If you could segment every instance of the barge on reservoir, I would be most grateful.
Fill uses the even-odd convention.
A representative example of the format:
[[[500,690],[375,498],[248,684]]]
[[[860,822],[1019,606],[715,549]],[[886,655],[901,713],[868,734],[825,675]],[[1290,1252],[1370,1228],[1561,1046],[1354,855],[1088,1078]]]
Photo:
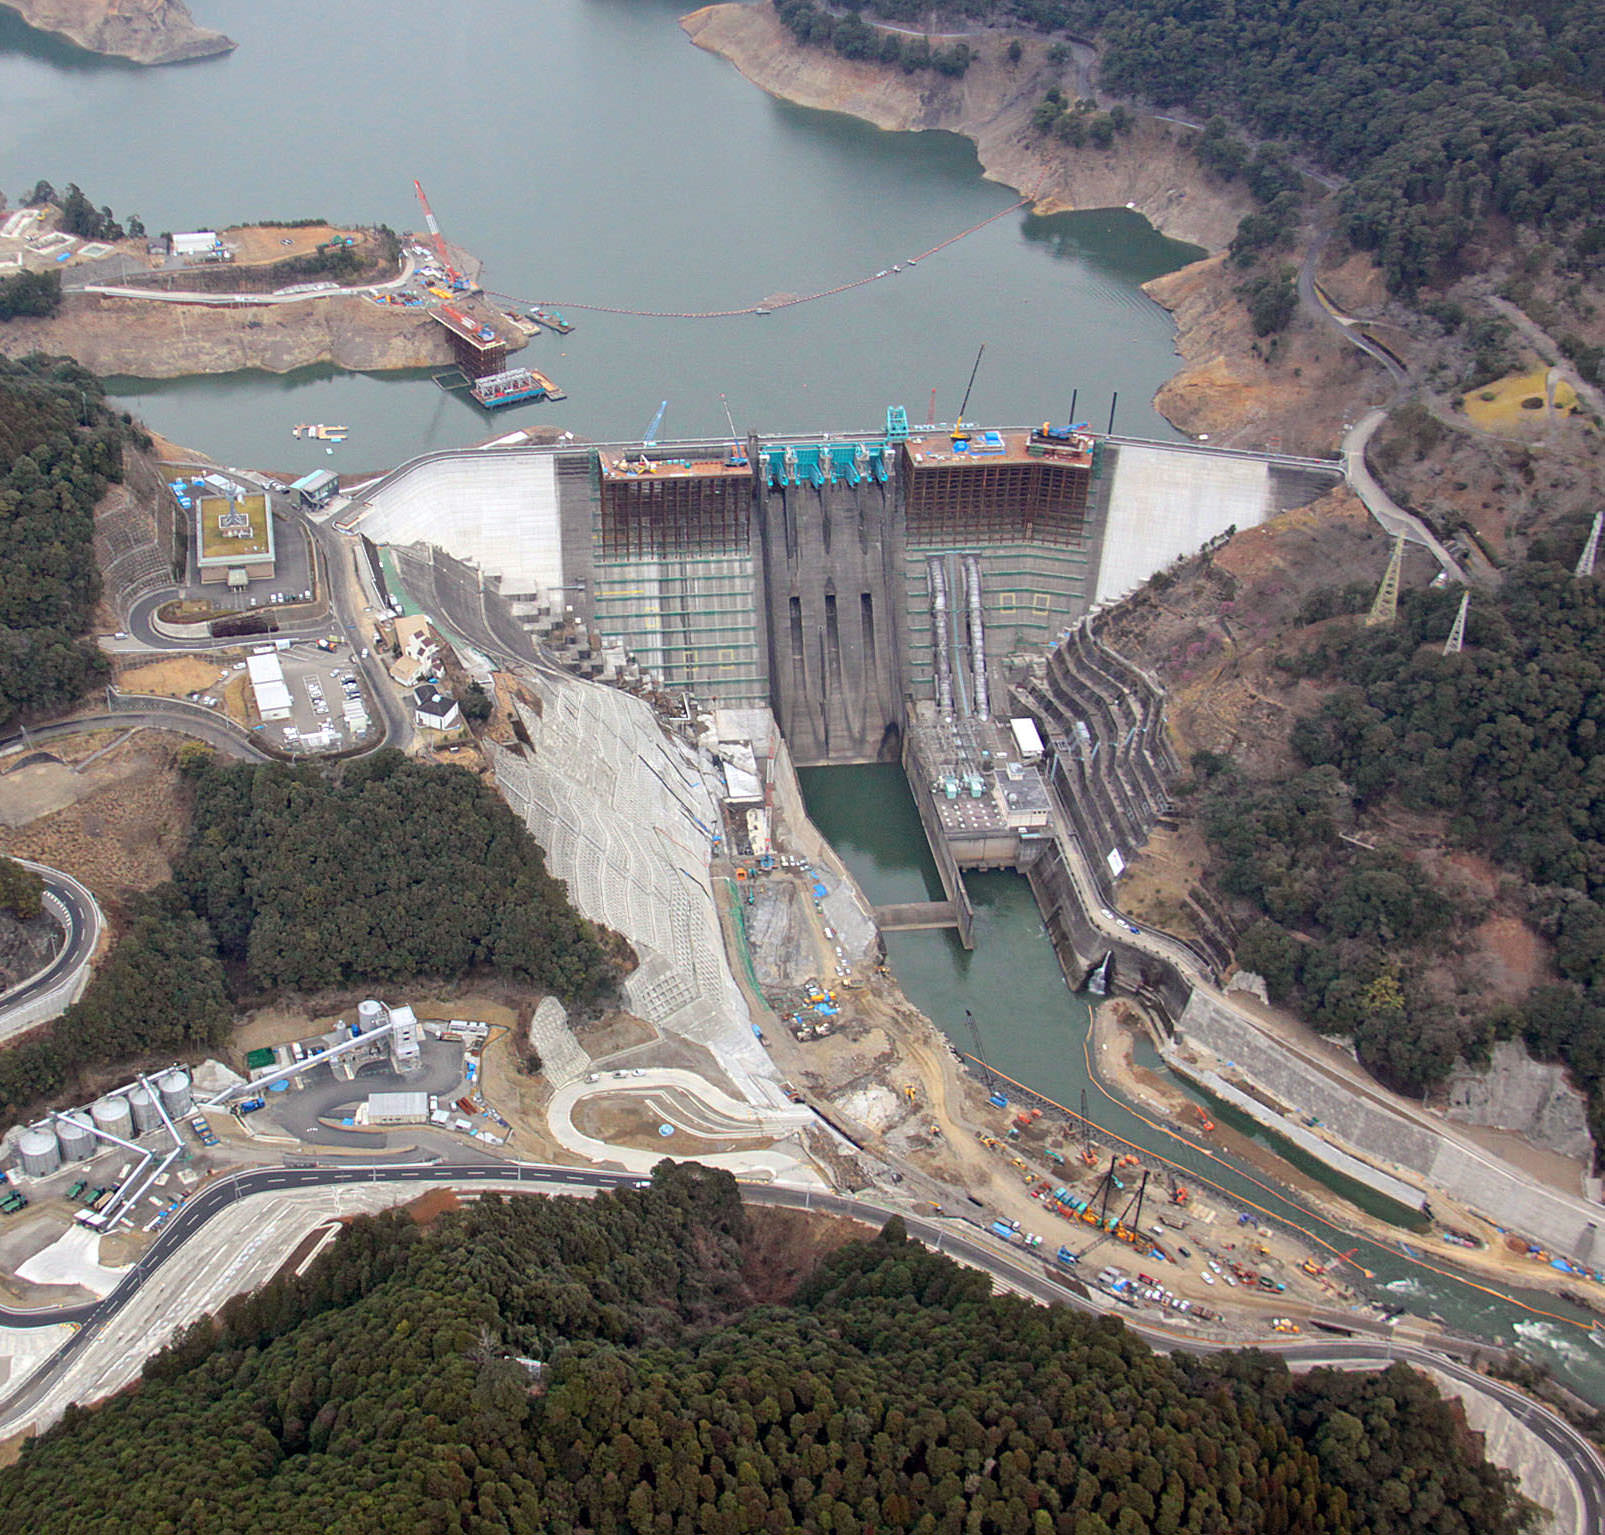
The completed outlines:
[[[469,391],[473,399],[485,409],[494,409],[530,401],[557,400],[565,398],[564,392],[543,375],[534,370],[521,367],[490,374],[473,381]]]

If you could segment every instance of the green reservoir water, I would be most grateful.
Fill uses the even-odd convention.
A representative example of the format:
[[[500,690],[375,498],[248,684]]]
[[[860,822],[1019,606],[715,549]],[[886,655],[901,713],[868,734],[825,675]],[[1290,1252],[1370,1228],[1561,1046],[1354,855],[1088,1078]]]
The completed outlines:
[[[809,293],[884,270],[1011,205],[1017,194],[983,179],[970,142],[945,133],[899,134],[772,100],[678,31],[678,0],[493,0],[444,8],[376,0],[207,0],[195,13],[241,45],[224,58],[146,71],[97,59],[31,33],[0,11],[0,184],[14,199],[42,177],[142,218],[153,233],[307,215],[421,228],[411,180],[420,177],[446,233],[483,259],[488,287],[529,299],[687,312],[747,305],[779,292]],[[569,311],[573,335],[541,334],[522,355],[568,390],[568,401],[485,414],[418,375],[343,376],[326,369],[165,382],[114,381],[122,402],[167,436],[236,464],[290,470],[383,468],[425,449],[464,444],[539,421],[597,440],[638,439],[665,398],[664,439],[726,431],[722,393],[739,427],[770,431],[874,428],[894,402],[922,421],[935,387],[939,420],[955,417],[978,345],[988,345],[969,414],[993,423],[1062,419],[1077,388],[1080,413],[1104,425],[1116,390],[1122,430],[1172,437],[1148,401],[1175,366],[1170,319],[1136,285],[1197,255],[1123,209],[1038,219],[1015,213],[913,268],[842,296],[763,317],[681,322]],[[332,452],[289,435],[298,420],[346,423],[352,436]]]
[[[990,1065],[1074,1111],[1086,1090],[1089,1116],[1101,1127],[1190,1169],[1190,1179],[1217,1184],[1216,1202],[1241,1210],[1246,1200],[1321,1237],[1342,1253],[1357,1245],[1356,1259],[1376,1275],[1364,1288],[1379,1302],[1399,1304],[1420,1315],[1438,1315],[1455,1330],[1518,1345],[1591,1400],[1605,1405],[1605,1350],[1590,1335],[1408,1262],[1394,1249],[1341,1231],[1255,1171],[1181,1146],[1122,1103],[1112,1103],[1093,1085],[1086,1068],[1087,1003],[1068,989],[1028,884],[1018,874],[998,873],[966,876],[976,914],[974,950],[966,952],[953,932],[887,933],[888,960],[904,992],[963,1052],[974,1053],[964,1012],[973,1012]],[[903,774],[896,765],[803,769],[798,774],[810,815],[875,905],[941,897],[941,884]],[[1386,1220],[1404,1220],[1398,1207],[1302,1158],[1295,1165]],[[1516,1299],[1543,1310],[1588,1320],[1588,1313],[1542,1292],[1516,1292]],[[1248,1119],[1232,1115],[1232,1127],[1271,1146],[1272,1140]],[[1414,1245],[1414,1233],[1400,1225],[1400,1239]],[[1156,1053],[1143,1063],[1162,1072]]]

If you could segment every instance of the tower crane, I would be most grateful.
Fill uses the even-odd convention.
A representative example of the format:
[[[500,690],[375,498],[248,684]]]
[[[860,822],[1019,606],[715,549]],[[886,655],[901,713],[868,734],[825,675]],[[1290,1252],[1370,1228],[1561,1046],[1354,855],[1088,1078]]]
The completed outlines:
[[[447,252],[447,247],[420,182],[415,178],[414,185],[416,194],[422,209],[427,230],[433,242],[439,262],[447,274],[453,288],[458,289],[468,287],[467,281],[452,263]]]

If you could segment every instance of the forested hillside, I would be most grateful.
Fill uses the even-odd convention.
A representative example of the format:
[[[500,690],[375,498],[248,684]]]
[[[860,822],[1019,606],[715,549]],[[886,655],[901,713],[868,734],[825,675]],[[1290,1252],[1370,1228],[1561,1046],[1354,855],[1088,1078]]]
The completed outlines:
[[[105,664],[95,647],[80,642],[101,590],[93,553],[93,509],[110,484],[122,477],[122,451],[130,431],[105,408],[100,380],[69,360],[35,357],[14,361],[0,357],[0,728],[24,714],[68,705],[104,674]]]
[[[312,991],[360,985],[401,985],[425,977],[456,978],[482,968],[580,1004],[594,1000],[612,974],[592,927],[568,903],[565,886],[547,873],[542,851],[503,800],[471,774],[453,767],[418,764],[388,749],[329,773],[315,767],[230,765],[204,752],[190,755],[185,768],[196,799],[190,848],[177,869],[178,884],[214,935],[243,992]]]
[[[1273,998],[1294,1002],[1318,1029],[1355,1038],[1363,1060],[1391,1084],[1416,1094],[1440,1082],[1458,1057],[1480,1060],[1496,1037],[1520,1037],[1537,1058],[1563,1060],[1589,1094],[1595,1143],[1605,1145],[1605,701],[1605,596],[1597,579],[1579,580],[1540,542],[1532,560],[1512,571],[1498,594],[1473,596],[1464,652],[1446,658],[1441,649],[1460,597],[1454,590],[1406,594],[1395,627],[1369,629],[1341,620],[1313,647],[1290,647],[1279,663],[1283,674],[1336,684],[1317,710],[1293,724],[1290,739],[1304,770],[1266,783],[1242,776],[1229,760],[1206,755],[1195,762],[1202,826],[1212,842],[1218,886],[1262,915],[1237,948],[1238,963],[1266,976]],[[1557,977],[1512,1008],[1476,995],[1447,996],[1435,980],[1435,959],[1449,952],[1481,914],[1438,891],[1402,853],[1342,838],[1391,806],[1442,821],[1451,842],[1486,855],[1521,880],[1524,917],[1553,942]]]
[[[1425,1380],[1400,1366],[1378,1375],[1318,1370],[1295,1378],[1266,1355],[1155,1356],[1118,1322],[991,1296],[989,1281],[905,1240],[896,1222],[877,1240],[839,1249],[786,1305],[750,1306],[749,1275],[765,1263],[729,1174],[661,1163],[650,1188],[584,1201],[489,1197],[422,1230],[403,1214],[356,1221],[302,1279],[286,1278],[193,1328],[147,1366],[141,1387],[89,1412],[75,1410],[0,1475],[0,1526],[78,1532],[529,1532],[973,1531],[991,1535],[1127,1535],[1162,1532],[1502,1535],[1525,1528],[1525,1506]]]
[[[1485,0],[1290,0],[1248,6],[1201,0],[953,0],[934,11],[919,0],[873,0],[841,19],[805,0],[781,0],[778,9],[799,40],[853,57],[962,74],[971,50],[962,42],[933,50],[922,37],[889,37],[862,24],[857,10],[915,31],[960,28],[969,23],[1097,36],[1100,84],[1111,94],[1204,116],[1219,112],[1264,137],[1283,141],[1349,181],[1342,195],[1348,231],[1355,244],[1373,252],[1395,290],[1406,292],[1429,280],[1456,275],[1491,217],[1542,231],[1564,242],[1566,259],[1576,270],[1595,271],[1605,254],[1605,130],[1605,27],[1591,9],[1533,0],[1502,7]]]
[[[619,973],[592,927],[568,902],[565,886],[546,872],[542,851],[502,800],[472,775],[454,767],[412,763],[393,750],[335,769],[227,764],[196,747],[182,759],[194,800],[188,847],[177,863],[176,880],[133,903],[123,936],[80,1000],[57,1019],[0,1051],[0,1124],[15,1122],[43,1101],[61,1101],[79,1073],[143,1057],[190,1055],[226,1042],[237,1003],[260,1001],[284,991],[401,990],[424,980],[450,982],[484,972],[580,1006],[596,999]]]
[[[216,1048],[227,1038],[232,1019],[213,937],[170,884],[139,899],[128,914],[126,930],[109,957],[103,961],[81,998],[55,1019],[0,1051],[0,1125],[16,1122],[27,1107],[60,1094],[79,1070],[146,1056],[184,1056],[196,1050]]]

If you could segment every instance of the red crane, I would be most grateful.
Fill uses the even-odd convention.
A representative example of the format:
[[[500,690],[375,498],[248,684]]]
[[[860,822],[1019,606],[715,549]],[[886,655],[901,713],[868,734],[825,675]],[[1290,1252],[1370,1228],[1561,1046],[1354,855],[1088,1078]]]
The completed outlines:
[[[440,263],[448,275],[454,287],[466,285],[463,277],[450,260],[444,239],[420,182],[415,178],[414,187],[423,212],[427,229],[433,241]]]

